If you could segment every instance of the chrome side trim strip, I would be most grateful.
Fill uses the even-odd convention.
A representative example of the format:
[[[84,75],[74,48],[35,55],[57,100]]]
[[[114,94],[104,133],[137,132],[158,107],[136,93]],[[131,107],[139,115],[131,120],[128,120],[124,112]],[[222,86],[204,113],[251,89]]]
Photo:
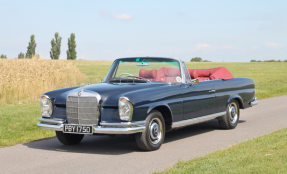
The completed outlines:
[[[100,125],[105,126],[112,126],[121,127],[126,126],[124,127],[131,126],[145,125],[145,121],[146,123],[145,119],[144,121],[129,122],[114,123],[110,123],[100,122]]]
[[[64,120],[60,121],[62,120],[49,119],[41,118],[37,119],[41,122],[45,123],[56,124],[63,124],[64,122]]]
[[[172,123],[172,129],[173,129],[186,126],[199,123],[211,120],[221,116],[224,116],[226,113],[226,111],[222,112],[213,114],[200,117],[198,117],[186,120],[175,122]]]
[[[253,101],[249,102],[249,104],[251,107],[254,106],[258,105],[257,97],[255,97]]]

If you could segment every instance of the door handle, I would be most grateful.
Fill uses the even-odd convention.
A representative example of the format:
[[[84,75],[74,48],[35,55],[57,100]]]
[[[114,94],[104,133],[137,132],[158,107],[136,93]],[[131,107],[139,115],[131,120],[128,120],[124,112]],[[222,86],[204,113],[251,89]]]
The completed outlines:
[[[211,90],[208,92],[212,93],[216,92],[216,90]]]

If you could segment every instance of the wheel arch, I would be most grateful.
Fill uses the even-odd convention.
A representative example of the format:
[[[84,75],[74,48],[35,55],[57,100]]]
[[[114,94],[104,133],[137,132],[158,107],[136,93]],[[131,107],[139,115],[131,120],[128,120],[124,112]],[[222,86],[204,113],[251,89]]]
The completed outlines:
[[[166,130],[167,131],[171,130],[172,123],[173,117],[172,112],[169,106],[165,104],[160,104],[162,105],[157,105],[149,107],[148,111],[147,112],[147,116],[152,110],[156,110],[160,112],[164,118]]]
[[[227,102],[226,107],[230,101],[233,100],[237,101],[238,105],[239,103],[239,108],[242,109],[244,109],[244,106],[242,98],[238,95],[234,95],[230,96]]]

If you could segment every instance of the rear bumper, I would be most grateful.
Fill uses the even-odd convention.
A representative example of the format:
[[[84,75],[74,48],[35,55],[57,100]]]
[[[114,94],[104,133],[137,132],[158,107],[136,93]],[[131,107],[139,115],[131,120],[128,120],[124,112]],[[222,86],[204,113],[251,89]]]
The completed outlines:
[[[249,104],[251,107],[254,106],[258,105],[257,97],[255,97],[253,101],[249,102]]]
[[[132,122],[112,123],[100,123],[100,126],[93,126],[93,133],[98,134],[132,134],[140,132],[143,132],[145,129],[145,121],[139,121],[137,122]],[[58,131],[63,131],[63,126],[65,122],[65,120],[59,120],[51,119],[39,118],[39,122],[40,121],[37,125],[39,128],[44,129]]]

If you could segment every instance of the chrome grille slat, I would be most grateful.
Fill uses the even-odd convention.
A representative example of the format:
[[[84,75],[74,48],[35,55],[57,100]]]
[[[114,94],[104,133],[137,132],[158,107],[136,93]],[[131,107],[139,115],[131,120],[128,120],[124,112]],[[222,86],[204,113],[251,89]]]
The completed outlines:
[[[89,93],[85,92],[81,92],[82,95],[78,96],[79,92],[75,92],[68,95],[67,99],[66,104],[67,122],[70,124],[87,124],[91,125],[92,124],[96,125],[98,124],[99,110],[99,100],[97,100],[101,97],[97,94]]]

